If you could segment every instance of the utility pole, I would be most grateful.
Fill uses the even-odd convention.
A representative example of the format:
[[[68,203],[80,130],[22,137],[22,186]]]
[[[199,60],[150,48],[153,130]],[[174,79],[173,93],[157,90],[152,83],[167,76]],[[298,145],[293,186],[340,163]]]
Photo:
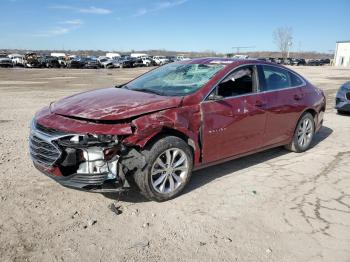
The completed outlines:
[[[287,45],[288,45],[287,49],[288,48],[287,54],[287,58],[289,58],[290,54],[290,47],[292,46],[292,42],[290,40]]]

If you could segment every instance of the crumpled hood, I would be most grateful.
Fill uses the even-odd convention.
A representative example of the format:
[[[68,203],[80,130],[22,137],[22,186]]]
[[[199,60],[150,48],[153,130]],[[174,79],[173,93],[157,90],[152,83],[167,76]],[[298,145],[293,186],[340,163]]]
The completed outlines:
[[[106,88],[86,92],[71,96],[54,103],[50,107],[50,112],[57,114],[70,117],[75,117],[90,120],[120,120],[129,118],[144,114],[158,111],[179,106],[183,97],[171,97],[161,96],[154,94],[129,90],[121,88]]]

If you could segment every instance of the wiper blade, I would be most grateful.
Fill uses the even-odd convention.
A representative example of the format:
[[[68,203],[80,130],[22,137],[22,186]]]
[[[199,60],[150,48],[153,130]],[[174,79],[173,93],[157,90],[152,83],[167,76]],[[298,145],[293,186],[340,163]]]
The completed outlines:
[[[122,84],[120,85],[115,85],[115,88],[122,88],[129,89],[127,85],[126,84]]]
[[[130,90],[143,92],[150,93],[151,93],[159,95],[165,95],[161,92],[156,90],[144,88],[140,88],[142,89],[132,89]]]

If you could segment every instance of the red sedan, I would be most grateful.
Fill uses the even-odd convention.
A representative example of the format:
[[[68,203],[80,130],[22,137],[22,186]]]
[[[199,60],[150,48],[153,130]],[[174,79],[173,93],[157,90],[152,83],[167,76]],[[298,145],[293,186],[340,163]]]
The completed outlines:
[[[155,69],[121,86],[87,92],[68,97],[54,103],[38,112],[33,119],[30,136],[30,153],[35,166],[41,171],[65,186],[97,192],[117,191],[134,186],[147,198],[158,201],[168,200],[179,194],[188,182],[193,170],[226,161],[270,148],[281,146],[296,152],[303,152],[309,148],[315,134],[321,127],[326,104],[324,93],[294,71],[280,65],[254,60],[240,60],[216,58],[204,58],[172,63]]]

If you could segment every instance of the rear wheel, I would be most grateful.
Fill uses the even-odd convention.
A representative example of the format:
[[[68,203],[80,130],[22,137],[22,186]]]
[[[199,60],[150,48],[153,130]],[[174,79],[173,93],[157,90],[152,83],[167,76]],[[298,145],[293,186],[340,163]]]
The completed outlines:
[[[176,196],[181,192],[188,182],[191,175],[193,164],[193,157],[192,152],[188,145],[180,138],[172,136],[168,136],[160,139],[149,148],[141,152],[145,155],[147,164],[143,171],[134,174],[134,180],[142,193],[147,199],[158,201],[166,201]]]
[[[310,148],[311,143],[313,139],[315,132],[315,125],[313,116],[309,113],[305,113],[299,120],[295,130],[292,142],[288,145],[285,147],[289,150],[296,152],[303,152]]]

